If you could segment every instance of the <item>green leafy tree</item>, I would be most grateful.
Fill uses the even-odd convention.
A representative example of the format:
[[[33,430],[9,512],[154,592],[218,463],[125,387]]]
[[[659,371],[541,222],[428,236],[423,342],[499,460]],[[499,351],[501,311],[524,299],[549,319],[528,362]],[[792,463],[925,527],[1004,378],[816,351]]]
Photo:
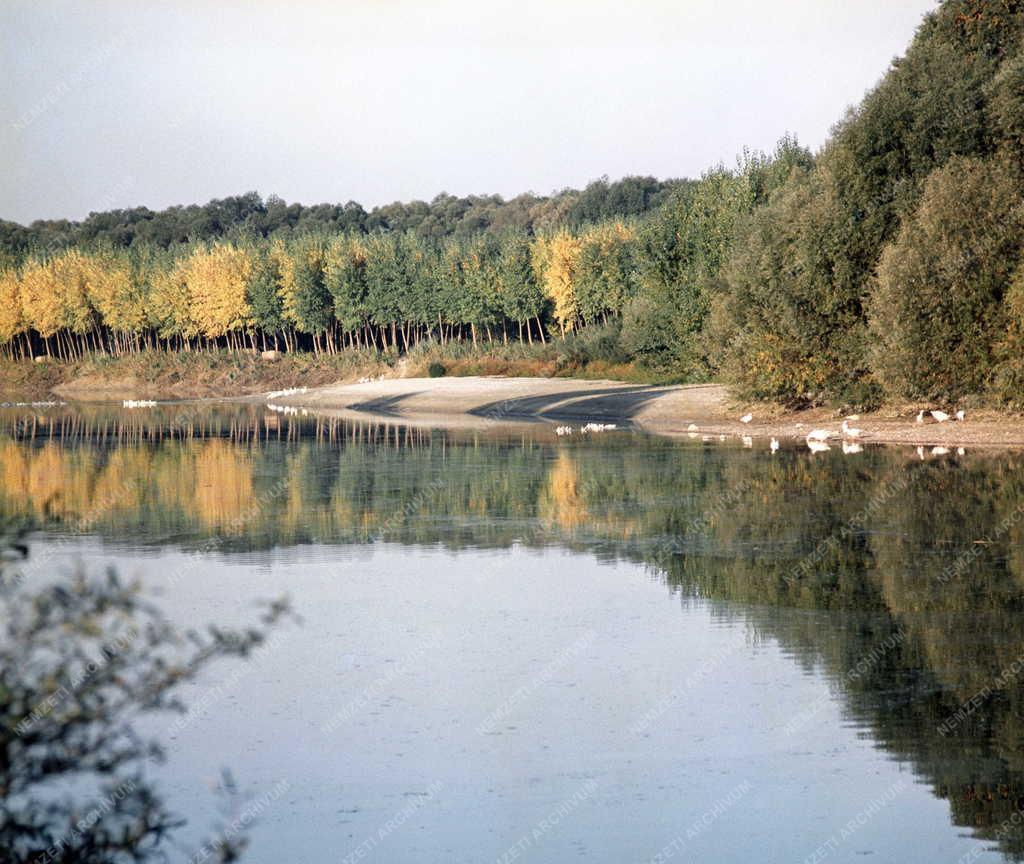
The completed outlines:
[[[607,323],[610,317],[620,315],[627,301],[635,293],[636,275],[636,233],[629,227],[621,223],[612,223],[594,227],[583,234],[578,269],[578,285],[577,292],[581,316],[586,323]]]
[[[463,300],[461,307],[461,320],[470,325],[473,340],[475,343],[481,330],[491,337],[491,327],[498,322],[501,315],[499,269],[500,248],[497,240],[491,235],[477,235],[464,243],[462,250]]]
[[[402,316],[402,296],[405,285],[404,263],[401,259],[402,251],[397,233],[372,235],[367,242],[367,258],[365,271],[367,288],[367,309],[370,322],[380,330],[382,340],[386,343],[390,336],[390,345],[398,347],[398,323]]]
[[[954,159],[928,179],[919,207],[903,226],[897,238],[882,254],[871,308],[873,344],[872,367],[887,391],[900,397],[954,400],[987,389],[995,363],[995,345],[1007,330],[1005,298],[1024,248],[1024,189],[1017,171],[998,160]]]
[[[357,333],[365,325],[367,318],[367,271],[368,251],[361,238],[341,236],[334,239],[328,248],[325,266],[325,280],[333,300],[335,316],[344,332]]]
[[[283,280],[279,258],[273,255],[269,249],[259,245],[251,251],[252,267],[246,289],[247,298],[254,325],[262,335],[265,348],[267,336],[271,336],[277,345],[277,335],[285,324],[283,304],[281,295]]]
[[[503,315],[518,326],[518,335],[521,341],[525,330],[527,341],[533,342],[532,322],[536,322],[539,338],[544,339],[544,331],[540,320],[545,307],[545,297],[534,272],[529,238],[518,232],[508,232],[501,238],[496,269],[498,291]]]
[[[320,237],[306,236],[292,242],[283,261],[283,276],[281,293],[285,320],[292,324],[296,330],[312,337],[315,350],[321,350],[326,332],[332,325],[334,318],[331,295],[326,285],[325,272],[325,243]]]

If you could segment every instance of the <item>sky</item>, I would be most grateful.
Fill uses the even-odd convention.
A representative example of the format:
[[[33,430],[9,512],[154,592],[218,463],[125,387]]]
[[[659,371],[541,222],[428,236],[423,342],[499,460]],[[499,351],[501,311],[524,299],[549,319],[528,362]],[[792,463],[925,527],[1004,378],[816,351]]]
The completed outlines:
[[[933,0],[634,0],[633,4],[600,0],[470,0],[338,2],[264,0],[0,0],[0,219],[84,218],[89,212],[142,205],[156,209],[256,190],[306,204],[355,200],[368,208],[396,200],[431,199],[439,193],[545,194],[607,175],[695,176],[716,163],[732,164],[743,147],[768,150],[788,131],[816,150],[848,107],[857,103],[905,49]]]

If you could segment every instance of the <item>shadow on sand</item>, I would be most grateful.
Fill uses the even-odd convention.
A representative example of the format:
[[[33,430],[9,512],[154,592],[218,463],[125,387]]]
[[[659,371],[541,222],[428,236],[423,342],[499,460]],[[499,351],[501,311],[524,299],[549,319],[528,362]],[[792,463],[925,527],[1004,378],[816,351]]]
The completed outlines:
[[[598,390],[569,390],[541,395],[506,399],[485,404],[470,411],[473,415],[493,419],[523,417],[543,417],[553,419],[578,420],[630,420],[648,403],[671,391],[671,388],[645,386],[609,388]]]
[[[346,408],[357,411],[379,414],[380,415],[397,417],[401,416],[401,403],[418,394],[414,391],[391,396],[376,398],[347,405]]]

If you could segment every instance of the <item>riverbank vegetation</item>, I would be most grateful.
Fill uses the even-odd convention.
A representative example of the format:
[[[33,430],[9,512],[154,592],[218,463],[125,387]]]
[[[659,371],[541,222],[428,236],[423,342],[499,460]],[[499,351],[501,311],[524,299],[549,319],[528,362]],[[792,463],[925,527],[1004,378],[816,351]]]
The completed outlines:
[[[383,377],[487,376],[606,379],[648,384],[674,383],[680,380],[671,373],[646,368],[632,361],[619,343],[619,329],[614,325],[595,327],[547,341],[498,343],[473,345],[470,341],[422,342],[405,353],[349,348],[333,354],[302,351],[282,352],[271,359],[254,352],[224,349],[183,351],[142,350],[117,356],[92,351],[69,361],[29,362],[0,358],[0,402],[27,402],[47,399],[50,393],[77,399],[174,398],[212,398],[226,395],[243,396],[299,387],[311,387]]]
[[[132,355],[142,351],[277,350],[332,356],[355,350],[387,355],[466,344],[501,355],[510,344],[542,345],[599,330],[608,356],[657,380],[724,380],[744,396],[800,404],[834,402],[869,406],[888,399],[1020,405],[1024,400],[1024,56],[1024,3],[1019,0],[947,0],[925,19],[910,47],[815,155],[787,134],[771,154],[745,152],[734,167],[715,166],[694,182],[630,178],[548,196],[438,198],[366,211],[358,205],[303,207],[251,194],[195,207],[96,213],[82,223],[52,222],[0,226],[0,346],[12,359],[48,355],[70,360],[90,354]]]

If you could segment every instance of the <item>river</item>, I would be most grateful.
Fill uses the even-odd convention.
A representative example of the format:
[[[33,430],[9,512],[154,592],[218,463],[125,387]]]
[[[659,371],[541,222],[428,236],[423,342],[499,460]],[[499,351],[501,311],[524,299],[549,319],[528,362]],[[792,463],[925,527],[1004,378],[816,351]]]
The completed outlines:
[[[180,841],[183,858],[216,813],[212,787],[226,766],[259,812],[246,860],[254,862],[467,862],[864,861],[1024,860],[1024,625],[1024,456],[869,447],[856,454],[784,446],[778,453],[729,441],[667,440],[626,430],[559,437],[545,424],[446,430],[273,413],[255,405],[185,405],[127,410],[112,406],[4,409],[0,414],[0,513],[36,519],[32,554],[47,557],[55,579],[80,567],[138,577],[166,615],[183,626],[251,622],[261,600],[287,594],[300,621],[286,621],[250,662],[227,661],[182,693],[192,713],[144,718],[140,727],[168,747],[159,786],[189,824]]]

